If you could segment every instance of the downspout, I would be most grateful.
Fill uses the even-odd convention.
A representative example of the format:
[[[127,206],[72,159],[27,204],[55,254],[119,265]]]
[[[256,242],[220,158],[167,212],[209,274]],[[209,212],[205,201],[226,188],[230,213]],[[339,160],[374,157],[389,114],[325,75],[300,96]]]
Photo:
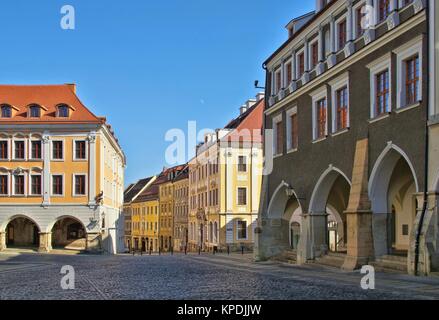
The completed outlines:
[[[424,197],[422,210],[416,235],[415,250],[415,260],[414,273],[417,277],[419,272],[418,268],[420,252],[420,243],[423,226],[425,218],[428,208],[428,190],[429,186],[428,182],[429,162],[429,125],[428,127],[429,114],[430,90],[429,85],[427,85],[426,92],[426,101],[427,99],[425,126],[425,135],[424,158],[424,186],[423,197]],[[427,55],[429,58],[430,52],[430,30],[429,26],[430,22],[430,6],[429,3],[426,7],[427,21],[428,21],[426,37],[427,39]],[[427,70],[430,70],[430,59],[428,58],[426,63],[427,67]]]

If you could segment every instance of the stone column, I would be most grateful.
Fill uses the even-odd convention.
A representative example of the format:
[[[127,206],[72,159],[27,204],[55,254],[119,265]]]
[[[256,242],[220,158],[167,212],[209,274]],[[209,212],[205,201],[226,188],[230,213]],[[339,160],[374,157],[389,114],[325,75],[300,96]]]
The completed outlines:
[[[368,195],[368,138],[357,141],[354,162],[352,177],[352,184],[350,194],[348,207],[346,211],[347,223],[347,256],[342,268],[346,270],[354,270],[366,265],[373,259],[374,255],[372,227],[372,217],[371,204]]]
[[[43,253],[47,253],[51,251],[52,249],[52,233],[41,233],[43,232],[39,233],[39,245],[38,252]]]
[[[4,231],[0,232],[0,251],[2,251],[6,249],[6,232],[2,232]]]
[[[301,234],[298,246],[297,259],[297,264],[303,264],[310,260],[326,255],[328,250],[327,237],[327,213],[310,213],[302,215],[302,221]]]

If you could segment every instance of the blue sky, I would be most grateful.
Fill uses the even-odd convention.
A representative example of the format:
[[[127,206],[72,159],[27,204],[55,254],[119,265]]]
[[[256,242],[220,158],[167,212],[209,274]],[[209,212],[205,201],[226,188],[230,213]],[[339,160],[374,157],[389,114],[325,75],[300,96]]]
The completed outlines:
[[[165,164],[165,151],[169,144],[163,137],[170,128],[180,128],[186,131],[188,120],[197,121],[197,129],[222,127],[238,114],[240,105],[258,92],[253,87],[253,81],[258,78],[263,84],[265,79],[262,63],[288,36],[284,26],[293,18],[314,9],[314,0],[295,1],[291,0],[171,0],[167,1],[135,0],[118,1],[110,0],[49,0],[39,1],[16,0],[0,2],[0,31],[2,47],[0,55],[0,84],[44,84],[77,83],[79,97],[95,114],[106,116],[115,129],[128,159],[126,183],[160,172]],[[74,6],[76,13],[76,30],[61,30],[61,7],[66,4]]]

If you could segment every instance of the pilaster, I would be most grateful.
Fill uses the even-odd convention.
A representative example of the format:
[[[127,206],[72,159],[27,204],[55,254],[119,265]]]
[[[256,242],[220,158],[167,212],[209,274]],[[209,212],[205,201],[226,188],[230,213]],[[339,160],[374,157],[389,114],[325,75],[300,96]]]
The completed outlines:
[[[0,251],[2,251],[6,249],[6,232],[0,232]]]
[[[52,233],[39,233],[39,245],[38,252],[43,253],[47,253],[51,251],[52,249]]]

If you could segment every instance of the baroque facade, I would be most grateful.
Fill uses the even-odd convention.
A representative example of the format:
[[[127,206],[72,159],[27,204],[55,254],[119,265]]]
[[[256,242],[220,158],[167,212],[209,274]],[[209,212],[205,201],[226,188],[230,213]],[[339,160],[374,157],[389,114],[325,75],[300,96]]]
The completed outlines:
[[[264,64],[267,74],[265,128],[271,130],[273,138],[265,147],[265,157],[273,159],[273,171],[264,178],[257,236],[256,259],[262,260],[285,255],[294,256],[298,263],[314,260],[352,270],[372,262],[378,268],[428,273],[431,268],[420,241],[419,233],[425,195],[428,191],[426,185],[426,130],[428,103],[428,12],[425,1],[335,0],[317,2],[317,12],[294,19],[288,24],[289,38]]]
[[[0,90],[1,101],[0,130],[0,250],[10,247],[22,247],[35,246],[41,252],[47,252],[56,247],[105,252],[112,254],[123,251],[123,218],[122,214],[125,156],[111,127],[104,118],[95,116],[77,97],[75,85],[31,86],[17,86],[1,85]]]
[[[196,155],[189,163],[189,248],[193,250],[213,251],[220,250],[241,250],[241,248],[253,249],[254,239],[254,231],[256,224],[262,177],[262,116],[264,104],[263,94],[259,94],[256,100],[250,100],[241,107],[240,115],[223,128],[205,136],[205,141],[197,146]]]

